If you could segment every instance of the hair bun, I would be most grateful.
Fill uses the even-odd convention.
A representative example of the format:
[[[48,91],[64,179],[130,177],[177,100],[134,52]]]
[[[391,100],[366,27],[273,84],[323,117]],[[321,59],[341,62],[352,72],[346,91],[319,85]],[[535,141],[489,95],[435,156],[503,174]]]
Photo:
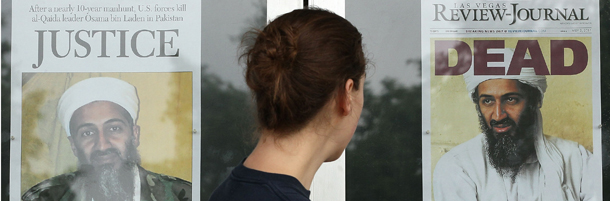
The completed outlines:
[[[353,25],[343,18],[333,13],[322,10],[296,10],[277,18],[262,30],[246,36],[256,37],[252,46],[246,48],[242,57],[246,58],[247,69],[245,75],[247,84],[252,91],[257,104],[258,121],[261,129],[270,129],[278,133],[287,133],[300,129],[313,118],[324,105],[330,100],[334,93],[345,89],[341,86],[349,79],[353,80],[357,89],[360,79],[364,75],[366,64],[361,44],[361,35]]]
[[[298,52],[298,36],[292,27],[287,27],[286,30],[282,29],[278,29],[273,27],[267,27],[259,36],[259,41],[263,42],[262,46],[267,46],[262,50],[266,51],[266,55],[273,65],[273,66],[277,68],[277,72],[281,72],[292,67],[297,58]]]

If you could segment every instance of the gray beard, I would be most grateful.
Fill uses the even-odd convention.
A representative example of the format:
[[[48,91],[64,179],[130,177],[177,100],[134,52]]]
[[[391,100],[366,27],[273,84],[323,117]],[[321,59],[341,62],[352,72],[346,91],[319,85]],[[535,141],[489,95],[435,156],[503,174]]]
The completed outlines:
[[[125,164],[124,168],[119,169],[115,169],[111,166],[103,166],[99,168],[98,174],[99,188],[99,195],[97,199],[93,198],[97,201],[103,199],[108,200],[113,200],[117,201],[122,200],[131,200],[134,192],[133,189],[133,180],[134,176],[132,171],[131,171],[134,165],[129,165]]]
[[[535,139],[535,128],[537,116],[535,109],[531,107],[527,106],[520,118],[519,122],[516,126],[514,136],[496,134],[493,129],[488,126],[479,109],[479,118],[481,129],[485,135],[487,144],[486,148],[487,154],[491,164],[501,176],[509,175],[514,183],[521,168],[528,158],[535,154],[535,148],[534,143]]]
[[[119,169],[115,169],[112,164],[108,164],[95,167],[89,164],[83,164],[84,154],[80,149],[78,155],[80,166],[79,171],[83,173],[86,191],[88,196],[92,197],[96,201],[102,201],[106,200],[111,201],[116,201],[131,200],[134,194],[134,174],[133,169],[138,167],[140,160],[139,154],[135,146],[129,141],[126,145],[126,159]],[[118,150],[110,150],[118,153]]]

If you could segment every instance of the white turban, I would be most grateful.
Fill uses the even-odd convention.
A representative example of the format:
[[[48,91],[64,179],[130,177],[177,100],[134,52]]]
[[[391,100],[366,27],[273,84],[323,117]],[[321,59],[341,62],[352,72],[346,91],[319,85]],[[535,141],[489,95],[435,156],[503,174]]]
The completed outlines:
[[[108,77],[97,77],[83,80],[75,84],[65,91],[59,101],[57,108],[58,117],[63,126],[66,131],[68,136],[71,136],[70,125],[70,121],[74,112],[81,107],[95,101],[108,101],[119,105],[127,111],[135,123],[138,117],[139,107],[139,100],[136,89],[134,86],[122,80]]]
[[[480,83],[481,83],[487,80],[496,79],[512,79],[517,80],[522,83],[527,84],[539,90],[541,93],[540,101],[542,102],[547,86],[546,77],[543,75],[536,75],[536,74],[533,68],[522,68],[520,75],[478,75],[474,75],[474,68],[471,64],[471,68],[463,75],[469,95],[472,95]],[[488,52],[492,54],[504,54],[504,62],[489,62],[490,66],[495,63],[494,67],[505,67],[505,74],[508,70],[509,65],[514,53],[514,50],[506,48],[507,49],[489,49]],[[531,59],[531,57],[526,54],[525,59]]]
[[[557,147],[553,144],[547,141],[546,137],[544,137],[542,125],[543,125],[542,115],[539,108],[536,109],[537,119],[535,126],[535,146],[537,158],[545,175],[545,183],[542,196],[544,201],[551,200],[576,200],[575,195],[566,194],[564,190],[563,161],[562,156]],[[472,65],[468,72],[464,73],[464,79],[466,83],[469,95],[472,95],[479,84],[487,80],[494,79],[513,79],[525,84],[529,85],[537,89],[541,92],[540,103],[542,103],[547,86],[546,77],[543,75],[536,75],[533,68],[522,68],[519,75],[474,75]],[[506,72],[514,54],[514,50],[506,48],[507,49],[489,49],[488,53],[504,54],[504,62],[490,62],[490,66],[497,67],[504,67]],[[531,59],[530,55],[526,55],[524,59]]]

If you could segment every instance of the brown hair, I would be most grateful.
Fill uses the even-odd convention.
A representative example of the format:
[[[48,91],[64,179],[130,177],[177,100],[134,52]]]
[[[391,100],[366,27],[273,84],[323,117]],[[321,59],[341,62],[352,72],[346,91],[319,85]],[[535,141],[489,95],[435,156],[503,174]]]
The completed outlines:
[[[279,17],[266,26],[262,31],[254,31],[249,35],[245,35],[244,40],[250,36],[254,41],[253,45],[246,48],[244,53],[241,57],[246,59],[247,68],[245,74],[247,84],[253,93],[257,108],[257,117],[260,129],[269,129],[280,135],[284,135],[288,133],[302,129],[338,91],[339,96],[345,92],[344,85],[348,79],[354,80],[354,89],[357,90],[362,76],[364,75],[367,61],[362,50],[362,37],[358,30],[347,20],[329,11],[308,8],[310,9],[296,10]]]

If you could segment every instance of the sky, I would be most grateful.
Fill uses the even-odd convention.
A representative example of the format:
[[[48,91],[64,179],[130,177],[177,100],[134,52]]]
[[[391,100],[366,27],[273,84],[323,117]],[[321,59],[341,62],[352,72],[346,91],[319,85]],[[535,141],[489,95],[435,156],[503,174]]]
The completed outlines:
[[[367,78],[371,81],[372,87],[376,92],[380,87],[379,82],[386,78],[392,78],[407,86],[411,86],[420,83],[419,72],[420,65],[411,64],[407,65],[407,59],[419,59],[421,55],[420,1],[389,0],[379,1],[355,0],[350,0],[346,2],[346,18],[354,24],[360,31],[363,35],[363,39],[369,58],[374,66],[371,70]]]

